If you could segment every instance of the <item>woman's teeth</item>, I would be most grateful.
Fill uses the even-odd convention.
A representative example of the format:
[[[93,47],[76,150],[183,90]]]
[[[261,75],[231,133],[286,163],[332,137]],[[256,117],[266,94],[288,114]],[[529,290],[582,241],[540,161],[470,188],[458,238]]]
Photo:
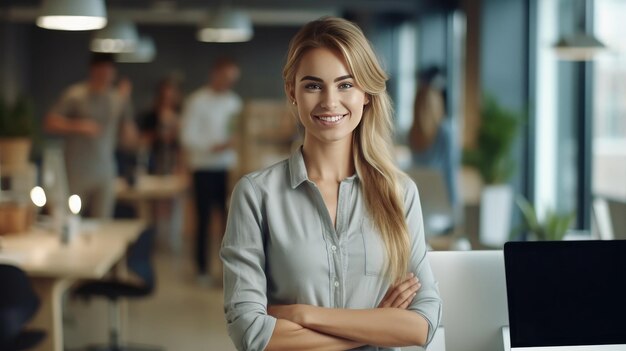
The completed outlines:
[[[343,115],[337,115],[335,116],[318,116],[316,117],[325,122],[336,122],[340,120],[340,119],[344,117]]]

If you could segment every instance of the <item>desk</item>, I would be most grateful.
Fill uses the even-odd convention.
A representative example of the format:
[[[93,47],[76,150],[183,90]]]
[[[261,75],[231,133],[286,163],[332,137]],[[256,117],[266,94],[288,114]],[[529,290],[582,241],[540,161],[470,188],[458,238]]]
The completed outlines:
[[[138,207],[139,217],[144,220],[149,221],[152,217],[150,211],[150,203],[154,200],[175,198],[175,197],[184,193],[188,186],[188,181],[186,176],[176,175],[164,175],[160,176],[152,175],[143,175],[138,178],[135,186],[130,186],[123,178],[118,178],[115,185],[116,199],[121,201],[134,203]]]
[[[116,197],[118,201],[132,205],[136,209],[137,217],[154,226],[157,232],[157,236],[167,233],[171,247],[175,252],[180,252],[182,245],[183,215],[184,201],[184,195],[188,188],[189,181],[187,176],[180,174],[174,174],[170,175],[143,175],[139,176],[134,186],[130,186],[123,178],[118,178],[115,185]],[[165,216],[158,211],[162,205],[169,206],[169,212]]]
[[[129,244],[136,240],[145,225],[141,220],[117,220],[96,223],[87,223],[83,224],[84,235],[76,238],[68,245],[61,245],[58,235],[39,229],[33,229],[26,233],[4,237],[0,260],[14,264],[24,270],[30,276],[34,287],[41,300],[41,306],[30,326],[46,330],[48,337],[34,350],[49,351],[63,351],[62,297],[64,293],[77,279],[101,279],[124,255]]]
[[[126,201],[152,200],[170,198],[183,192],[187,189],[188,183],[187,178],[182,175],[175,175],[164,175],[160,176],[154,175],[143,175],[139,177],[135,185],[131,186],[122,178],[117,178],[115,189],[117,199]]]

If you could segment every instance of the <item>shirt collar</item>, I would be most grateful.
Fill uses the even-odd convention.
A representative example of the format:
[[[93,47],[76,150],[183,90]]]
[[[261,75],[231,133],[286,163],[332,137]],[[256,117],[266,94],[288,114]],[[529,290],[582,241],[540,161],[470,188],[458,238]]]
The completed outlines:
[[[289,159],[289,166],[291,186],[293,190],[306,180],[308,180],[308,176],[302,153],[302,147],[298,147],[292,154]]]
[[[304,182],[309,180],[308,175],[304,161],[302,153],[302,147],[300,146],[293,152],[289,159],[289,164],[290,180],[292,189],[294,189]],[[358,178],[356,173],[351,176],[344,179],[345,181],[352,182],[353,180]]]

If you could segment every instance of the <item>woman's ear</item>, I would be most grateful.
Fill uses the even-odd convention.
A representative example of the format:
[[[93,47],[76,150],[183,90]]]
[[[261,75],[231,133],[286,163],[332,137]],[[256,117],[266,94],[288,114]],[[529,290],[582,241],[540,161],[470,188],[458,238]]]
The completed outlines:
[[[364,106],[369,104],[370,102],[370,95],[366,93],[365,92]]]
[[[296,104],[293,102],[297,101],[295,99],[295,93],[294,88],[292,84],[285,84],[285,91],[288,99],[291,104]]]

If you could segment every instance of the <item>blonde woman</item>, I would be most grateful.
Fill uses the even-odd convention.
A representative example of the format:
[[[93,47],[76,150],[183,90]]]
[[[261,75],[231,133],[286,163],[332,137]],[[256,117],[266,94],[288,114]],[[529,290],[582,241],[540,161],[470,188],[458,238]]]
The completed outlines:
[[[420,204],[416,186],[395,167],[392,157],[390,101],[385,89],[386,76],[368,42],[359,28],[346,20],[328,17],[306,24],[292,40],[283,72],[286,92],[304,129],[304,144],[288,159],[267,169],[250,174],[241,179],[234,190],[221,255],[224,265],[225,312],[230,335],[238,350],[392,350],[396,347],[429,343],[440,321],[441,302],[426,255]]]

